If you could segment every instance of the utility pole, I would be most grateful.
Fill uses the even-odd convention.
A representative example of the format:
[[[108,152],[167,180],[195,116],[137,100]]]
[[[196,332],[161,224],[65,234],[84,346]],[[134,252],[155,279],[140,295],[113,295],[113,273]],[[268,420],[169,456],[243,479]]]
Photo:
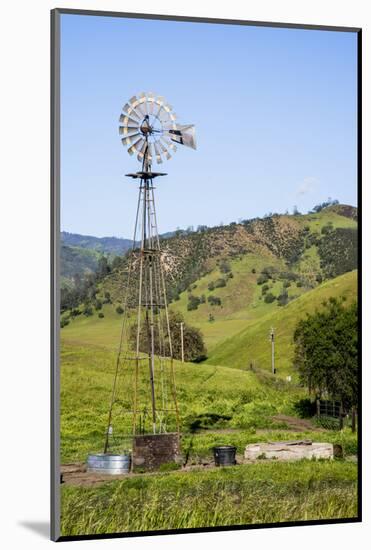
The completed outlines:
[[[270,334],[271,346],[271,362],[272,374],[274,375],[276,371],[275,370],[275,349],[274,351],[275,339],[274,329],[272,326]]]
[[[184,362],[184,324],[182,321],[180,324],[181,343],[181,360],[183,364]]]

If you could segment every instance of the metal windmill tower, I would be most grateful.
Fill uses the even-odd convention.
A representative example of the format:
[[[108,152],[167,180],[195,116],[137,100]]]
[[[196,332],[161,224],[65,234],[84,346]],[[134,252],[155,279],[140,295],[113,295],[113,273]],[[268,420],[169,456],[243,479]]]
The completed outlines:
[[[120,118],[119,132],[123,144],[131,155],[135,154],[141,165],[140,171],[126,175],[140,182],[134,229],[133,245],[127,269],[123,306],[124,316],[113,384],[104,449],[106,454],[114,436],[114,417],[126,412],[132,414],[131,425],[132,436],[148,433],[157,434],[165,433],[170,429],[179,433],[179,419],[174,372],[172,343],[165,282],[165,255],[161,248],[156,215],[154,179],[167,174],[151,170],[155,160],[159,165],[165,159],[169,160],[179,144],[196,149],[194,125],[179,125],[172,108],[163,97],[144,92],[134,96],[124,105]],[[132,398],[122,399],[123,392]]]

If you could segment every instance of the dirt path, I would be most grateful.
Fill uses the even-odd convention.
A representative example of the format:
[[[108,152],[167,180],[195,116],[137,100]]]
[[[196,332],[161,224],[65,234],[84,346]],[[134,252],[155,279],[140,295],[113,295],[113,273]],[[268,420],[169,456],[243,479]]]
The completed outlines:
[[[324,429],[320,427],[315,425],[311,420],[299,418],[287,415],[279,414],[272,417],[272,420],[276,422],[281,422],[287,424],[288,428],[287,429],[291,431],[300,432],[307,431],[324,432]],[[257,432],[263,432],[268,430],[257,430]]]
[[[128,477],[149,476],[157,475],[162,472],[157,471],[142,473],[132,473],[117,475],[104,475],[96,473],[87,472],[86,465],[83,463],[71,463],[69,464],[61,465],[62,484],[69,485],[91,487],[117,480],[127,479]],[[216,467],[212,458],[206,458],[202,463],[195,465],[188,465],[172,472],[167,472],[167,474],[176,473],[186,473],[192,470],[215,469]],[[236,455],[237,464],[242,464],[246,462],[243,457],[243,455]]]

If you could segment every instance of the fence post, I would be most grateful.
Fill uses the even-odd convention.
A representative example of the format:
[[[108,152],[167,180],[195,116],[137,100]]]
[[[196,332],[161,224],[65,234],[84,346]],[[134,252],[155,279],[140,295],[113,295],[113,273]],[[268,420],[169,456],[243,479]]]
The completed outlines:
[[[339,429],[342,430],[343,430],[344,426],[344,422],[343,405],[341,401],[339,411]]]
[[[356,409],[353,405],[352,407],[352,418],[351,427],[352,433],[355,433],[356,429]]]

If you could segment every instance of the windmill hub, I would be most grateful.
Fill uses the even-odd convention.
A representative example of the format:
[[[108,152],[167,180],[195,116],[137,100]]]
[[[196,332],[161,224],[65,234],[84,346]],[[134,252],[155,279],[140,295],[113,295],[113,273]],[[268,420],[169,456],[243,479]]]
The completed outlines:
[[[154,130],[153,126],[150,125],[149,119],[149,115],[146,115],[144,118],[142,123],[140,127],[140,130],[143,135],[148,135],[152,134]]]

